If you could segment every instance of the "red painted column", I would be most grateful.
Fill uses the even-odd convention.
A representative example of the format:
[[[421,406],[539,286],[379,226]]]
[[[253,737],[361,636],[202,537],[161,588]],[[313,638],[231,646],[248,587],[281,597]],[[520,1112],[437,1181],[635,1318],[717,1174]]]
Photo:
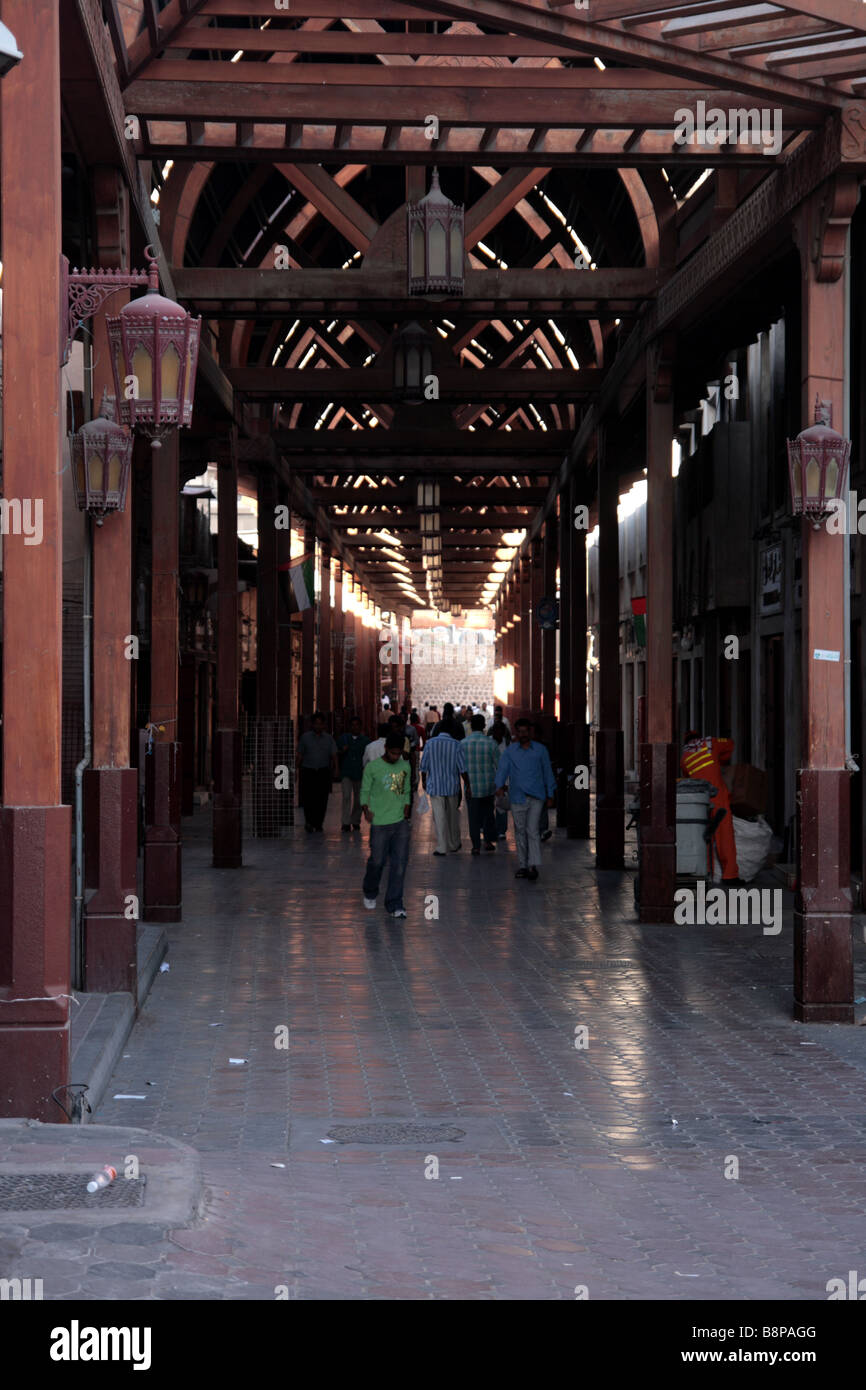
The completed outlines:
[[[316,707],[317,680],[316,675],[316,607],[314,602],[302,615],[302,657],[301,692],[302,718],[309,720]],[[315,523],[308,519],[304,525],[304,543],[305,557],[309,557],[314,569],[316,562],[316,546]]]
[[[802,522],[802,638],[803,670],[802,763],[798,778],[800,817],[798,891],[795,904],[794,1017],[806,1022],[854,1022],[851,923],[849,775],[845,768],[844,593],[844,550],[849,538]],[[823,250],[823,199],[833,208],[833,190],[824,187],[802,208],[798,228],[802,268],[802,428],[812,423],[816,397],[831,404],[833,428],[844,429],[844,348],[845,288],[841,260],[813,259],[814,249]],[[839,653],[838,660],[815,659],[815,650]],[[856,204],[856,186],[849,188],[848,217]],[[836,212],[842,211],[843,186],[836,189]]]
[[[236,868],[242,866],[242,753],[238,706],[239,690],[239,663],[237,500],[238,480],[237,439],[234,430],[231,435],[218,441],[214,450],[218,469],[218,527],[217,550],[218,581],[217,676],[217,712],[214,757],[215,789],[212,830],[214,867]]]
[[[151,703],[149,721],[157,727],[146,764],[144,870],[144,914],[148,921],[163,922],[180,921],[182,913],[181,824],[181,746],[177,738],[178,694],[179,440],[176,432],[166,435],[161,448],[152,449]]]
[[[676,786],[679,763],[673,737],[672,639],[673,613],[673,481],[671,473],[673,426],[672,387],[673,342],[667,339],[649,349],[647,356],[647,463],[648,485],[647,516],[647,742],[640,744],[640,886],[639,919],[643,922],[671,922],[673,918],[676,878]]]
[[[333,731],[332,665],[331,660],[331,603],[330,596],[331,560],[329,544],[325,540],[322,544],[321,593],[318,614],[318,685],[317,706],[325,714],[328,727]]]
[[[590,835],[590,789],[579,784],[588,779],[575,774],[575,768],[589,769],[589,728],[586,722],[586,641],[587,619],[586,564],[586,528],[574,528],[574,507],[587,503],[585,475],[571,478],[561,499],[560,533],[561,539],[560,697],[563,704],[567,756],[564,760],[567,779],[565,821],[568,839],[588,839]]]
[[[276,482],[272,472],[268,471],[258,475],[258,536],[259,542],[257,572],[257,713],[259,718],[275,718],[277,713],[277,546],[279,533],[275,525],[277,498]]]
[[[624,866],[624,757],[621,715],[619,644],[619,542],[617,509],[619,487],[617,469],[610,463],[606,464],[603,433],[600,429],[598,436],[599,540],[599,728],[596,739],[596,854],[598,869],[618,869]]]
[[[282,567],[291,565],[291,516],[289,490],[281,485],[278,489],[278,505],[286,510],[280,514],[280,519],[286,518],[287,524],[276,529],[276,563],[278,575],[276,590],[277,634],[276,670],[276,712],[281,720],[290,720],[292,711],[292,684],[293,666],[291,610],[291,581],[289,570]]]
[[[556,643],[557,633],[555,627],[540,631],[541,657],[541,690],[540,707],[545,719],[554,719],[556,714]],[[556,599],[556,573],[558,554],[558,518],[549,515],[544,526],[542,591],[545,598]]]
[[[61,132],[58,3],[35,6],[28,0],[4,0],[3,16],[27,58],[0,83],[3,139],[2,182],[2,244],[4,269],[3,378],[3,497],[18,500],[31,525],[3,536],[3,803],[0,813],[0,1117],[21,1116],[57,1122],[63,1117],[49,1093],[68,1081],[70,958],[70,810],[60,804],[61,748],[61,423],[64,412],[59,365],[61,210]]]
[[[125,511],[106,516],[101,526],[92,526],[92,766],[84,772],[85,882],[84,931],[85,989],[96,993],[128,992],[137,997],[137,934],[140,909],[137,896],[138,772],[129,765],[132,691],[136,666],[126,639],[132,635],[132,507],[133,468]],[[93,173],[93,194],[102,214],[97,219],[97,259],[100,267],[129,270],[129,233],[127,200],[120,175],[112,168],[98,168]],[[93,337],[93,413],[99,412],[104,389],[114,393],[105,320],[107,311],[116,315],[130,296],[123,292],[110,300],[89,322]]]
[[[541,679],[541,631],[538,621],[538,606],[543,595],[543,574],[541,537],[535,536],[530,543],[529,562],[530,596],[530,607],[527,615],[530,631],[529,707],[535,717],[541,713],[542,700]]]
[[[519,676],[517,689],[519,693],[518,706],[521,715],[529,715],[531,711],[531,664],[532,660],[531,641],[531,558],[529,553],[521,552],[519,559],[519,583],[517,603],[517,612],[520,618],[518,643]]]
[[[283,534],[276,529],[277,484],[273,472],[269,470],[258,473],[257,631],[257,732],[253,800],[256,836],[260,838],[279,836],[278,799],[275,783],[276,769],[286,763],[285,753],[277,740],[278,598],[278,537]]]
[[[333,671],[333,702],[336,728],[339,733],[345,731],[348,726],[346,721],[344,676],[345,656],[344,650],[345,638],[345,629],[343,605],[343,588],[344,566],[341,558],[335,557],[333,561],[334,569],[335,605],[332,616],[333,620],[333,646],[334,650]]]

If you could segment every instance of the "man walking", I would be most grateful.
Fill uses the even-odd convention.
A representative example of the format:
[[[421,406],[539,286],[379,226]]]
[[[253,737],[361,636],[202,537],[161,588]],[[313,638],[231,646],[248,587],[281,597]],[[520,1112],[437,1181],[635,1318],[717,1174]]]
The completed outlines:
[[[495,728],[497,729],[502,728],[508,735],[510,740],[512,734],[511,727],[508,720],[504,716],[503,706],[495,706],[493,714],[487,722],[487,731],[489,732]]]
[[[433,854],[438,856],[459,851],[461,847],[459,832],[460,779],[458,768],[458,757],[460,746],[457,739],[446,732],[441,732],[428,739],[422,752],[421,765],[422,786],[430,798],[437,837],[437,847]]]
[[[535,881],[538,877],[538,867],[541,862],[541,847],[539,831],[541,813],[544,803],[552,807],[555,781],[549,755],[545,746],[531,740],[531,727],[529,719],[521,718],[515,722],[516,741],[507,746],[501,756],[495,779],[498,797],[503,796],[506,782],[508,785],[519,864],[515,877]]]
[[[360,793],[363,774],[363,754],[371,740],[362,732],[362,723],[360,717],[354,715],[350,722],[350,732],[341,734],[337,741],[342,787],[342,832],[360,829],[361,809]]]
[[[312,729],[305,732],[298,741],[297,762],[299,778],[299,804],[303,806],[305,814],[305,827],[307,832],[322,831],[331,785],[338,775],[337,746],[332,736],[325,731],[325,719],[323,714],[317,712],[312,715]]]
[[[443,707],[443,718],[434,726],[433,733],[434,737],[443,732],[450,735],[456,740],[462,741],[466,735],[462,720],[455,716],[454,707],[451,702],[446,702]]]
[[[467,810],[473,857],[481,853],[480,841],[483,832],[486,851],[496,850],[497,835],[494,810],[495,777],[500,758],[500,746],[484,733],[485,717],[479,713],[472,716],[470,734],[458,748],[458,768],[463,776],[467,800]]]
[[[396,731],[387,735],[384,756],[368,763],[363,772],[361,796],[363,813],[370,824],[370,852],[362,888],[364,906],[369,910],[375,909],[382,874],[387,861],[389,867],[385,904],[386,911],[394,918],[407,917],[403,901],[403,886],[410,842],[410,770],[403,758],[403,736]]]

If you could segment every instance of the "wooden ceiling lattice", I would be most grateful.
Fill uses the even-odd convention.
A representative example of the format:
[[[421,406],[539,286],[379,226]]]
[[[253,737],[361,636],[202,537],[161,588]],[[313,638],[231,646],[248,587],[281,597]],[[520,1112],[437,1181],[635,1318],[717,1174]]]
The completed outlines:
[[[778,168],[784,178],[814,131],[826,142],[827,122],[866,132],[866,6],[859,0],[693,0],[591,0],[583,11],[567,0],[297,0],[285,12],[266,0],[142,0],[140,29],[132,36],[115,0],[104,0],[103,10],[136,155],[153,174],[177,295],[211,325],[225,376],[251,413],[270,414],[273,442],[369,572],[378,573],[376,529],[398,537],[414,579],[419,577],[414,480],[429,473],[442,481],[446,593],[465,602],[478,594],[502,531],[523,529],[543,501],[589,403],[597,399],[624,337],[658,301],[669,306],[668,281]],[[424,193],[423,168],[434,164],[466,207],[466,272],[464,296],[421,307],[406,292],[405,267],[390,255],[389,229],[403,197]],[[437,350],[435,432],[412,434],[392,383],[391,342],[395,326],[419,315],[427,322]],[[744,115],[739,136],[717,142],[682,132],[679,113],[704,109]],[[271,268],[279,246],[288,257],[288,271]]]

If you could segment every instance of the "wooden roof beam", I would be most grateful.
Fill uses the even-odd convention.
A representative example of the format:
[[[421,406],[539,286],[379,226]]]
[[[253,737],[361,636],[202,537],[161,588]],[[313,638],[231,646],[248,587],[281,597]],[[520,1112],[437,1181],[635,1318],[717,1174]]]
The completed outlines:
[[[352,399],[366,403],[394,401],[397,397],[391,371],[372,368],[290,368],[256,366],[227,368],[227,375],[235,390],[251,398],[346,401]],[[586,368],[578,372],[569,368],[548,370],[541,367],[509,369],[490,367],[475,369],[453,367],[437,372],[440,398],[466,402],[487,403],[516,398],[539,400],[593,395],[600,388],[604,375],[600,369]]]
[[[554,36],[577,51],[613,63],[628,63],[661,72],[694,79],[710,85],[754,95],[780,105],[786,102],[827,111],[827,93],[821,89],[786,81],[777,76],[756,72],[752,78],[739,63],[689,51],[665,41],[642,38],[604,23],[611,0],[594,0],[587,11],[573,10],[567,17],[551,13],[545,0],[530,0],[519,4],[512,0],[439,0],[443,12],[482,24],[508,25],[511,30],[535,38]],[[823,15],[828,8],[858,8],[851,0],[808,0],[812,14]],[[619,15],[628,14],[628,9],[613,1]],[[737,8],[740,0],[732,0],[726,8]],[[638,0],[632,9],[644,11]],[[615,69],[613,74],[621,76],[624,69]],[[838,13],[827,16],[840,22]],[[806,0],[797,0],[805,8]],[[638,112],[634,120],[643,119]]]

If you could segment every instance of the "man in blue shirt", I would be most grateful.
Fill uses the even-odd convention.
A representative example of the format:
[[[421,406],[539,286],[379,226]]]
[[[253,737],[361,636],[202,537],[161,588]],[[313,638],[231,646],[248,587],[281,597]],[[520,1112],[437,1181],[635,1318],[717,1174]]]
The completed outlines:
[[[532,741],[530,720],[522,718],[515,722],[516,740],[503,750],[496,775],[497,797],[502,798],[507,782],[511,805],[519,865],[515,877],[536,881],[541,860],[541,846],[539,828],[543,805],[552,806],[556,784],[548,752],[542,744]]]
[[[448,852],[458,852],[461,847],[458,812],[461,798],[458,759],[460,746],[457,740],[446,732],[441,732],[428,739],[422,753],[420,767],[423,787],[430,797],[437,838],[437,847],[434,851],[434,855],[441,856]]]

